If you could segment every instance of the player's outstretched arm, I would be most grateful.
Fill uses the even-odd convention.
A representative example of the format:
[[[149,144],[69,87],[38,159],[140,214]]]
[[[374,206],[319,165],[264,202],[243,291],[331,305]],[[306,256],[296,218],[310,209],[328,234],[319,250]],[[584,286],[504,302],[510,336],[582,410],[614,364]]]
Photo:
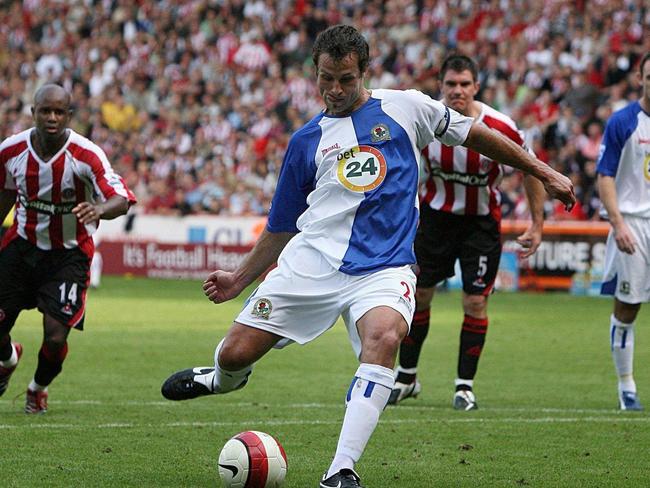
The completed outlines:
[[[264,230],[254,247],[237,269],[231,272],[220,270],[215,271],[210,274],[203,284],[204,293],[213,303],[221,303],[236,297],[250,284],[276,262],[280,254],[288,242],[296,234],[284,232],[272,233]]]
[[[1,226],[9,212],[15,203],[17,191],[13,190],[5,190],[0,190],[0,224]]]
[[[83,202],[79,204],[72,209],[72,213],[76,216],[80,223],[86,224],[99,219],[110,220],[124,214],[128,211],[129,204],[127,199],[118,195],[114,195],[104,202],[95,204],[88,202]]]
[[[496,161],[516,168],[539,179],[550,196],[559,200],[570,210],[573,206],[576,200],[572,183],[569,178],[554,170],[549,166],[531,156],[527,151],[504,136],[480,123],[473,123],[466,140],[463,145]]]
[[[534,254],[541,243],[542,238],[544,215],[544,211],[543,207],[545,198],[545,192],[544,187],[541,181],[531,175],[525,175],[523,183],[531,216],[531,224],[523,234],[519,236],[516,240],[524,250],[521,255],[522,258],[527,258]]]
[[[628,254],[634,254],[637,242],[635,237],[625,222],[619,209],[615,181],[614,177],[599,174],[597,181],[599,196],[607,212],[609,221],[614,233],[616,243],[619,250]]]

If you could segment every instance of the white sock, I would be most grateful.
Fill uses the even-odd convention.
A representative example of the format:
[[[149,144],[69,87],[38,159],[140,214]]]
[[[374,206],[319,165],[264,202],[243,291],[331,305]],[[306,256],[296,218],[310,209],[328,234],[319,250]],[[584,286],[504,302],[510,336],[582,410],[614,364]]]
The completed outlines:
[[[17,364],[18,360],[18,356],[15,347],[11,343],[12,351],[10,358],[6,360],[2,361],[0,361],[0,367],[9,368],[13,367]]]
[[[195,376],[194,381],[200,382],[206,386],[212,391],[216,393],[226,393],[237,389],[243,386],[252,371],[252,365],[237,371],[228,371],[221,368],[218,361],[219,353],[225,338],[216,346],[214,357],[215,370],[205,375]]]
[[[400,366],[398,366],[395,370],[395,375],[394,373],[395,379],[399,373],[402,373],[410,375],[416,375],[417,373],[417,367],[409,368],[404,368]]]
[[[456,378],[454,383],[456,387],[460,385],[464,385],[469,387],[470,390],[474,389],[473,388],[473,380],[469,379],[466,379]]]
[[[28,386],[28,389],[32,391],[47,391],[47,386],[42,386],[38,384],[32,379]]]
[[[327,478],[345,468],[353,469],[355,464],[359,459],[378,422],[380,414],[384,410],[394,384],[393,370],[374,364],[362,363],[358,369],[348,391],[346,399],[346,411],[334,459],[327,473]]]
[[[103,266],[103,261],[101,253],[97,251],[95,251],[93,258],[91,262],[90,271],[90,286],[94,288],[98,288],[101,283],[102,270]]]
[[[634,322],[630,323],[624,323],[619,320],[612,314],[610,320],[610,339],[612,355],[619,381],[619,391],[629,391],[636,392],[636,385],[633,378],[634,337]]]

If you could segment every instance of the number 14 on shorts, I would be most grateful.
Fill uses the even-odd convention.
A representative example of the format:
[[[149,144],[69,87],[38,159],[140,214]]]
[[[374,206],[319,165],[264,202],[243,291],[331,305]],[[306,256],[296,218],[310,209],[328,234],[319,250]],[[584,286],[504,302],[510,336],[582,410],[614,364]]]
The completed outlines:
[[[60,294],[60,303],[65,304],[75,305],[77,301],[78,284],[74,283],[70,284],[64,282],[59,286]]]

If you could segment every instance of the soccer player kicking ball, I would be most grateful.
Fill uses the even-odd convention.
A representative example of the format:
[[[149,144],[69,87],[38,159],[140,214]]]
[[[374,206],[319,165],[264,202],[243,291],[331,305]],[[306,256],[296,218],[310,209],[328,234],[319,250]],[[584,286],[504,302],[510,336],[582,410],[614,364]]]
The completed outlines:
[[[650,302],[650,51],[642,59],[639,68],[639,78],[642,88],[641,98],[613,114],[607,123],[597,166],[599,194],[604,207],[602,215],[609,219],[611,227],[607,241],[604,277],[601,294],[614,296],[614,308],[610,320],[610,338],[612,354],[618,378],[618,397],[621,410],[642,410],[633,375],[634,339],[634,323],[642,303]]]
[[[60,86],[47,83],[36,92],[32,111],[35,127],[5,139],[0,146],[0,222],[15,204],[14,222],[3,238],[0,250],[0,395],[4,394],[23,351],[21,343],[12,343],[10,333],[21,310],[37,307],[43,315],[43,342],[39,352],[36,372],[27,389],[25,413],[45,413],[47,409],[48,386],[61,371],[68,351],[67,338],[71,328],[83,329],[90,264],[94,249],[92,234],[96,231],[99,219],[112,219],[126,212],[135,199],[120,176],[114,173],[102,149],[67,127],[72,113],[70,95]]]
[[[202,288],[212,302],[221,303],[236,297],[277,259],[278,263],[248,300],[224,339],[216,347],[213,366],[188,369],[173,374],[162,385],[162,395],[171,400],[183,400],[211,394],[224,394],[246,385],[254,363],[274,347],[309,342],[333,326],[339,316],[343,316],[354,351],[360,362],[345,398],[346,410],[334,459],[318,486],[346,488],[362,486],[354,467],[370,439],[394,385],[393,368],[399,342],[406,334],[413,314],[415,277],[410,267],[415,261],[412,245],[418,221],[417,184],[421,149],[436,137],[451,145],[464,144],[517,166],[541,178],[550,193],[570,206],[575,200],[570,180],[530,157],[523,149],[417,91],[369,90],[364,87],[369,59],[369,46],[359,32],[349,25],[335,25],[319,34],[312,49],[317,73],[317,86],[327,108],[297,131],[289,142],[265,231],[243,263],[234,272],[216,271],[209,275]]]
[[[421,385],[416,376],[421,349],[429,330],[431,305],[436,285],[455,274],[455,261],[459,260],[463,283],[462,306],[464,314],[461,329],[455,388],[452,404],[455,409],[466,411],[478,408],[473,386],[488,327],[487,303],[495,282],[502,250],[500,227],[501,216],[499,184],[503,174],[503,168],[499,161],[468,148],[450,146],[436,139],[423,150],[427,176],[421,200],[420,225],[415,238],[415,251],[419,272],[417,278],[416,309],[409,333],[400,346],[399,365],[396,371],[396,384],[389,401],[392,405],[420,393]],[[440,73],[443,101],[446,105],[510,139],[519,146],[523,146],[522,134],[510,118],[487,105],[474,99],[479,89],[478,66],[470,57],[456,54],[448,57],[443,63]],[[541,241],[543,222],[544,187],[539,180],[527,174],[523,181],[532,218],[531,225],[517,240],[525,249],[521,257],[526,258],[536,251]]]

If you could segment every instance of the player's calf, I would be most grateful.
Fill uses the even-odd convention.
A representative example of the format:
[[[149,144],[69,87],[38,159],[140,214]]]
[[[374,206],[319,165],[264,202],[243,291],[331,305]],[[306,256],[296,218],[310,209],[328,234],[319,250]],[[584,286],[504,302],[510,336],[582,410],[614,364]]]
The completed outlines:
[[[7,389],[10,378],[15,370],[22,355],[23,349],[21,343],[12,343],[12,352],[9,358],[4,361],[0,361],[0,396],[2,396]]]

